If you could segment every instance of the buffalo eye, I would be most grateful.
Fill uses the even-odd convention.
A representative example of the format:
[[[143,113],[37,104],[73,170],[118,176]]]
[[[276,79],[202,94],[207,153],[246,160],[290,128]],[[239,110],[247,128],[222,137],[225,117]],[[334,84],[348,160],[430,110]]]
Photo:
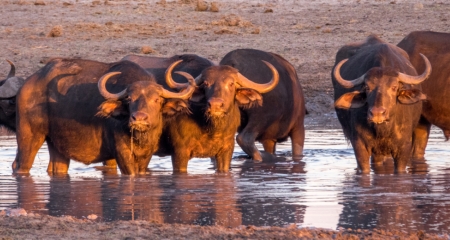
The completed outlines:
[[[234,87],[234,82],[233,81],[229,83],[229,87]]]
[[[159,98],[157,98],[153,101],[156,103],[160,103],[161,99]]]
[[[397,86],[393,86],[390,88],[394,91],[397,91],[398,87]]]
[[[16,100],[14,97],[13,99],[9,99],[8,103],[11,105],[15,105],[16,104]]]
[[[370,87],[367,85],[365,85],[364,88],[365,91],[370,91]]]

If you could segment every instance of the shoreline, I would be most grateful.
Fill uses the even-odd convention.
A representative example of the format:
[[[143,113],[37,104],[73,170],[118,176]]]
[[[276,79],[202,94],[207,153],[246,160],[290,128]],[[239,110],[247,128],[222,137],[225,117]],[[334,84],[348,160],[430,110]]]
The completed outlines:
[[[284,227],[266,227],[246,226],[242,225],[235,228],[229,228],[218,226],[204,226],[180,224],[162,224],[139,220],[135,221],[96,222],[95,220],[83,219],[77,219],[70,216],[59,217],[45,216],[34,214],[30,216],[2,216],[0,211],[0,236],[4,239],[17,239],[18,235],[22,239],[129,239],[209,239],[400,239],[449,239],[450,237],[447,233],[439,234],[434,234],[426,233],[420,230],[412,232],[405,232],[398,230],[388,230],[374,229],[370,230],[362,229],[343,229],[337,230],[314,228],[303,228],[292,225]]]

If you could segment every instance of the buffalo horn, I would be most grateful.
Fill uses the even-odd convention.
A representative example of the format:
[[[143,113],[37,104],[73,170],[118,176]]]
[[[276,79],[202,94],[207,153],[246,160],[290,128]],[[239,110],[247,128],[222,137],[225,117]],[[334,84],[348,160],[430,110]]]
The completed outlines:
[[[124,97],[125,97],[127,88],[118,93],[114,94],[109,92],[106,88],[106,83],[110,77],[121,74],[121,72],[109,72],[102,76],[98,82],[98,88],[101,95],[106,99],[120,99]]]
[[[7,78],[14,77],[15,75],[15,66],[13,62],[9,60],[6,60],[10,65],[11,66],[10,71],[8,74]]]
[[[398,81],[408,84],[414,84],[412,85],[418,84],[427,79],[431,73],[431,65],[428,59],[424,55],[420,53],[425,62],[426,67],[424,72],[421,75],[417,76],[413,76],[401,73],[399,73],[398,79],[400,80]]]
[[[362,84],[364,82],[365,74],[356,79],[352,80],[346,80],[341,77],[340,72],[340,70],[341,66],[349,59],[345,59],[341,61],[335,66],[333,73],[333,74],[336,80],[342,87],[347,88],[351,88],[358,85]]]
[[[202,74],[198,75],[195,79],[195,82],[198,87],[202,82]]]
[[[174,73],[176,73],[185,77],[189,82],[183,91],[179,92],[180,93],[171,92],[165,89],[162,90],[162,92],[161,96],[164,98],[176,98],[185,100],[190,98],[193,93],[195,90],[196,86],[194,78],[189,74],[185,72],[182,72],[178,71]]]
[[[272,72],[273,77],[272,78],[270,82],[263,84],[259,84],[252,81],[248,79],[244,76],[242,74],[238,73],[239,77],[238,82],[242,87],[246,88],[250,88],[255,90],[259,92],[260,93],[265,93],[270,91],[274,89],[278,83],[279,81],[279,74],[275,67],[271,64],[270,63],[263,60],[262,60],[270,69]]]
[[[189,86],[189,83],[178,83],[173,80],[172,76],[172,72],[175,67],[181,62],[184,60],[178,60],[170,65],[167,69],[165,73],[165,77],[167,85],[171,88],[178,89],[183,89]]]

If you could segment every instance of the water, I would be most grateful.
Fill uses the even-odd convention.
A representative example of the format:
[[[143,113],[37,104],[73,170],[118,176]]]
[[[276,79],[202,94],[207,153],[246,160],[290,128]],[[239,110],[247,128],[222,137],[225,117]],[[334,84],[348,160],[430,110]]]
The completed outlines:
[[[189,164],[189,174],[172,175],[170,158],[153,158],[150,165],[151,172],[144,176],[134,177],[123,176],[112,171],[103,171],[94,165],[86,166],[76,162],[71,163],[68,176],[50,177],[46,174],[48,155],[45,146],[39,151],[29,177],[11,176],[11,165],[16,151],[15,138],[3,138],[0,142],[0,209],[11,208],[23,208],[28,212],[58,216],[70,215],[81,219],[93,214],[99,216],[98,221],[129,220],[146,220],[161,223],[177,223],[234,227],[242,225],[271,226],[282,226],[295,225],[300,227],[382,229],[400,229],[404,231],[423,230],[432,233],[450,233],[450,147],[439,130],[433,130],[426,155],[427,163],[417,163],[414,173],[399,175],[393,174],[390,166],[367,175],[360,175],[355,172],[356,163],[352,150],[345,140],[340,130],[308,130],[305,150],[305,156],[301,162],[292,161],[289,150],[290,143],[280,144],[277,149],[278,157],[261,164],[254,164],[241,157],[243,151],[236,147],[230,174],[216,174],[209,159],[192,159]]]

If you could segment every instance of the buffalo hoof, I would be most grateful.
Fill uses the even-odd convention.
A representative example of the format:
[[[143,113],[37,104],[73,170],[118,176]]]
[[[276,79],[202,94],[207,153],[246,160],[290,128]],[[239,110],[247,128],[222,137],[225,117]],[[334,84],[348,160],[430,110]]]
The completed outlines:
[[[292,159],[294,162],[298,162],[302,160],[304,156],[305,155],[294,155],[293,154]]]
[[[24,172],[14,171],[12,175],[14,176],[29,177],[30,175],[30,173],[28,172]]]
[[[261,159],[252,159],[253,163],[262,163],[263,160]]]

